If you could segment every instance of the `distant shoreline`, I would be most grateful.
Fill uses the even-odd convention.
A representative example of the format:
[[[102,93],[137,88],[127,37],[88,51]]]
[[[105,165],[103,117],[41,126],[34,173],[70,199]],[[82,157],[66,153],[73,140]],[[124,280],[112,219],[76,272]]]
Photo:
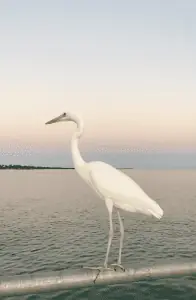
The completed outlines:
[[[0,165],[0,170],[12,169],[17,170],[26,170],[41,169],[75,169],[72,167],[48,167],[40,166],[18,165]]]
[[[63,169],[61,170],[72,169],[76,169],[72,167],[49,167],[39,166],[23,165],[0,165],[0,170],[7,170],[11,169],[16,170],[37,170],[48,169],[59,170]],[[120,169],[134,169],[132,168],[117,168]]]

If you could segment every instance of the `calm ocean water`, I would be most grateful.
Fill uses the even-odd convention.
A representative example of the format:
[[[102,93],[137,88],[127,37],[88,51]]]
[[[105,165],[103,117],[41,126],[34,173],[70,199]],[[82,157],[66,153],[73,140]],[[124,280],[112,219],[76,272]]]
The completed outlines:
[[[93,192],[78,176],[73,170],[41,171],[0,171],[0,276],[35,273],[62,269],[72,269],[79,268],[82,264],[95,266],[103,263],[106,251],[108,235],[108,215],[104,202],[95,196]],[[144,190],[161,205],[165,213],[164,217],[160,221],[150,217],[123,212],[125,231],[125,237],[122,260],[124,266],[137,268],[143,266],[175,262],[196,261],[196,171],[161,171],[123,170],[141,185]],[[130,299],[170,300],[177,299],[196,299],[196,283],[195,278],[183,277],[179,279],[165,279],[153,281],[145,281],[123,285],[108,286],[78,289],[63,292],[15,297],[8,299],[54,299],[58,300],[65,299],[119,299],[123,300]],[[113,215],[115,235],[110,254],[110,262],[116,261],[118,255],[119,241],[119,227],[115,210]]]

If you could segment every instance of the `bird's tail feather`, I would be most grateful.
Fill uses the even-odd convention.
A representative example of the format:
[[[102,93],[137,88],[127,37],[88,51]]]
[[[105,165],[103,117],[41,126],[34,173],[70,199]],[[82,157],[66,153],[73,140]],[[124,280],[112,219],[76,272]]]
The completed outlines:
[[[164,213],[161,207],[153,200],[152,199],[153,203],[152,201],[152,207],[148,209],[149,213],[151,214],[158,219],[161,219]]]

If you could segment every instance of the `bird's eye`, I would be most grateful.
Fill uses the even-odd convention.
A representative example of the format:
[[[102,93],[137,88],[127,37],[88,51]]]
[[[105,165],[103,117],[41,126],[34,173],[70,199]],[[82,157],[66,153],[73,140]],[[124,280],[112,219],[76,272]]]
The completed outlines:
[[[64,118],[66,115],[66,113],[63,113]]]

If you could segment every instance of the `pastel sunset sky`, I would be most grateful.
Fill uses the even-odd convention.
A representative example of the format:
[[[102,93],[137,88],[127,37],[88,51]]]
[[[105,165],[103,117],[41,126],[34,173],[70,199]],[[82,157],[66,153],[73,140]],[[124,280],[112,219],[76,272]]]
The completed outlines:
[[[1,103],[0,116],[0,164],[11,163],[42,165],[72,166],[70,151],[70,139],[76,125],[60,123],[46,127],[45,122],[67,110],[77,112],[84,118],[85,131],[79,147],[85,160],[104,160],[117,166],[141,168],[150,167],[196,167],[196,17],[196,0],[101,0],[97,1],[87,0],[0,0],[0,99]]]

